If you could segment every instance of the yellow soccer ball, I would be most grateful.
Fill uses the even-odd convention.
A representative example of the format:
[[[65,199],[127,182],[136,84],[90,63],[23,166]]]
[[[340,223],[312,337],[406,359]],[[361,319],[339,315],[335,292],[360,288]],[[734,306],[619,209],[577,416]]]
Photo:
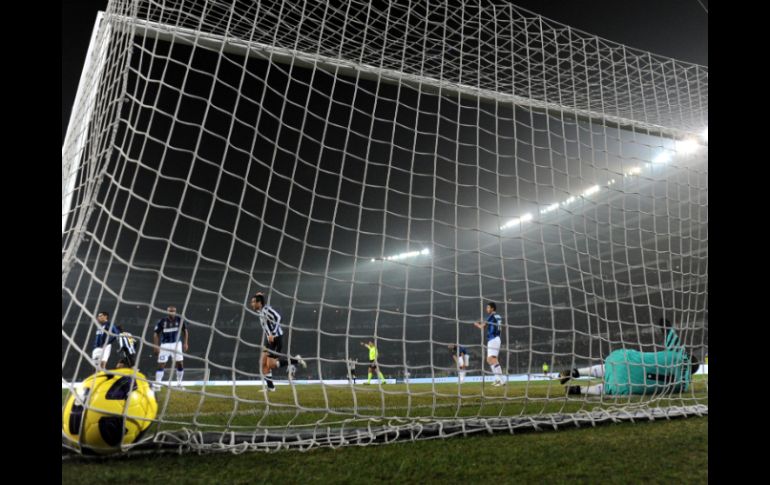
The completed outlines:
[[[120,450],[122,445],[135,443],[149,427],[157,414],[157,404],[155,396],[144,375],[130,368],[121,368],[112,370],[101,371],[87,378],[77,390],[69,396],[63,409],[62,422],[63,436],[81,451],[102,454],[112,453]]]

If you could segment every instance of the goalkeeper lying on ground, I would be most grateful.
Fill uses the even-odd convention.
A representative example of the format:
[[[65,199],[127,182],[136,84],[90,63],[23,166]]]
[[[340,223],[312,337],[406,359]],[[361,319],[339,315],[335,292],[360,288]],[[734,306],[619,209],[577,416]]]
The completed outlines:
[[[688,390],[691,377],[699,368],[697,359],[689,355],[669,321],[661,318],[660,322],[664,330],[669,329],[665,341],[665,350],[654,352],[645,352],[629,349],[621,349],[611,352],[606,358],[603,364],[561,372],[561,384],[569,384],[572,378],[583,377],[603,378],[603,383],[582,387],[578,385],[568,385],[567,394],[607,395],[656,394],[667,392],[679,392]]]

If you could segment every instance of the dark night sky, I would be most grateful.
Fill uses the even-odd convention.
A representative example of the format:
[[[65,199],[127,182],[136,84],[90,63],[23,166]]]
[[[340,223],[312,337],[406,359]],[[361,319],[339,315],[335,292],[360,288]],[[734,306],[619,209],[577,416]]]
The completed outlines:
[[[685,61],[708,66],[708,15],[697,0],[681,0],[676,2],[668,0],[517,0],[515,4],[554,20],[622,44]],[[70,0],[62,3],[62,143],[64,138],[70,112],[97,10],[105,10],[107,0]],[[701,0],[704,6],[708,9],[708,0]]]

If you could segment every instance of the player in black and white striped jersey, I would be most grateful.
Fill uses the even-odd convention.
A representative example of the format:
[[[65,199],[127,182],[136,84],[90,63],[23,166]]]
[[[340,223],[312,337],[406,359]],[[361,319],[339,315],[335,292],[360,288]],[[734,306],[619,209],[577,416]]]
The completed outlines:
[[[275,387],[272,378],[272,369],[280,367],[287,367],[289,377],[293,378],[296,371],[296,364],[300,364],[303,368],[308,366],[299,354],[292,358],[287,359],[285,355],[281,354],[283,331],[281,327],[281,314],[265,302],[265,298],[263,292],[258,292],[250,298],[250,307],[256,312],[267,340],[267,344],[264,350],[261,363],[263,372],[268,390],[274,391]]]
[[[128,367],[126,368],[133,367],[136,359],[135,339],[131,333],[123,331],[122,327],[118,326],[120,332],[117,339],[119,360],[116,368]]]

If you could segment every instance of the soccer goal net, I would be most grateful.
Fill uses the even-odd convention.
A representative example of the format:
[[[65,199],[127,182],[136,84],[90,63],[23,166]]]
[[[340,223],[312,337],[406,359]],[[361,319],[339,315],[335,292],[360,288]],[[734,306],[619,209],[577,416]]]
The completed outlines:
[[[270,1],[112,0],[96,22],[62,152],[62,400],[98,368],[92,359],[101,313],[136,337],[136,368],[153,381],[159,365],[153,348],[156,324],[173,304],[187,326],[189,343],[181,362],[168,361],[155,420],[136,448],[169,447],[182,450],[269,450],[413,440],[499,430],[506,432],[707,413],[708,378],[703,365],[708,348],[708,69],[623,46],[555,22],[505,2],[428,0],[320,2],[297,0]],[[271,371],[276,391],[266,389],[261,360],[266,335],[248,300],[258,290],[281,316],[283,354],[305,359],[291,379],[283,366]],[[480,329],[473,322],[488,322],[487,303],[493,301],[500,324]],[[201,370],[178,383],[171,370],[176,366]],[[376,368],[370,376],[370,341],[376,348]],[[563,384],[558,373],[569,368],[572,379]]]

